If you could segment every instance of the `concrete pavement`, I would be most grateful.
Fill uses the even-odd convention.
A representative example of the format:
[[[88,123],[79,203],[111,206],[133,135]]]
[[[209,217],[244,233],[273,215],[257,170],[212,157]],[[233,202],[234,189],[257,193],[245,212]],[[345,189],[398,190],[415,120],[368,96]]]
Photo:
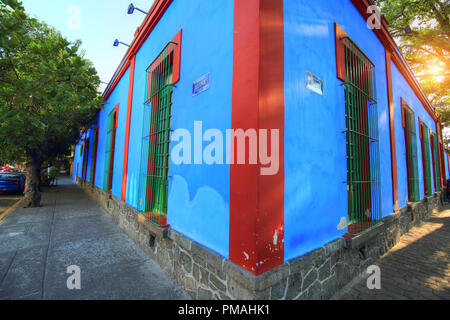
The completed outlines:
[[[391,251],[384,255],[376,264],[380,267],[381,275],[381,290],[369,290],[367,286],[367,276],[363,276],[361,280],[350,285],[334,297],[334,299],[355,300],[450,300],[450,209],[448,205],[445,211],[435,213],[420,226],[412,228]]]
[[[111,216],[104,212],[100,205],[85,195],[69,178],[59,179],[59,186],[49,189],[42,194],[42,208],[26,209],[20,207],[3,219],[3,223],[0,227],[0,299],[126,299],[191,299],[188,295],[166,275],[156,263],[152,260],[116,225]],[[81,273],[81,290],[69,290],[66,283],[71,274],[67,274],[67,268],[73,265],[80,267]]]

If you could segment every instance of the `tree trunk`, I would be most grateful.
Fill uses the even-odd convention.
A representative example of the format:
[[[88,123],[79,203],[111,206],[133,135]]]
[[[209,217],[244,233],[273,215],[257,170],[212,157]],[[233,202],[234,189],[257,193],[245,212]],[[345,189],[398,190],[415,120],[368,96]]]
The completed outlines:
[[[37,154],[34,150],[29,151],[31,152],[27,152],[27,161],[26,168],[27,172],[26,174],[25,197],[26,207],[30,208],[39,207],[40,205],[41,195],[39,191],[40,167],[40,160]]]

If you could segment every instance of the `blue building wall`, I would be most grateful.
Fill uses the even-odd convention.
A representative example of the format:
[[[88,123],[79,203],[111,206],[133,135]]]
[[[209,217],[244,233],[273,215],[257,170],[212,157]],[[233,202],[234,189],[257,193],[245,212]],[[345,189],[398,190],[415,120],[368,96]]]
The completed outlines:
[[[368,29],[365,21],[350,0],[330,1],[284,0],[285,38],[285,261],[293,259],[338,238],[347,232],[346,228],[337,228],[343,218],[348,218],[346,145],[345,92],[342,83],[336,76],[336,68],[334,22],[338,23],[375,64],[378,108],[378,118],[380,146],[381,194],[381,212],[383,217],[393,213],[390,143],[385,53],[385,49],[373,32]],[[146,69],[179,31],[183,29],[181,56],[181,81],[174,87],[171,130],[186,129],[194,139],[194,121],[202,121],[203,132],[212,128],[220,130],[225,138],[225,130],[231,128],[231,118],[233,63],[233,1],[193,1],[174,1],[136,55],[132,113],[131,119],[126,203],[137,209],[140,166],[142,129],[146,91]],[[172,228],[223,256],[228,257],[230,182],[230,165],[176,165],[170,162],[169,174],[168,222]],[[130,70],[128,70],[109,98],[105,110],[100,112],[99,119],[100,126],[96,172],[96,187],[103,188],[105,143],[108,113],[119,103],[119,126],[117,130],[113,178],[113,195],[121,197],[124,144]],[[407,190],[405,149],[400,107],[401,96],[429,128],[435,131],[435,124],[396,67],[392,65],[395,117],[395,125],[400,207],[404,207]],[[305,88],[306,70],[324,80],[324,92],[323,97]],[[193,81],[211,72],[211,89],[195,97],[191,96]],[[81,175],[82,161],[75,150],[74,174],[78,161]],[[423,198],[422,162],[419,161],[420,189]],[[192,160],[194,156],[194,144],[192,140],[191,150]],[[421,160],[420,140],[418,140],[418,153]],[[172,141],[171,150],[179,143]],[[203,148],[209,143],[203,141]]]
[[[72,176],[73,180],[76,180],[77,178],[77,168],[79,165],[80,159],[79,155],[80,151],[81,143],[79,143],[75,146],[74,155],[74,160],[73,165]]]
[[[446,173],[446,179],[450,179],[449,167],[448,158],[448,153],[446,152],[444,152],[444,158]]]
[[[407,206],[408,188],[407,167],[405,138],[404,129],[402,125],[401,110],[401,99],[403,99],[415,113],[415,121],[417,136],[416,140],[418,155],[418,167],[419,179],[420,199],[424,198],[424,183],[423,174],[422,151],[419,130],[418,118],[420,117],[430,130],[436,133],[436,125],[434,121],[424,108],[422,104],[393,62],[391,65],[392,71],[392,76],[395,119],[395,128],[396,148],[398,181],[399,207],[401,208]],[[432,164],[431,151],[431,143],[430,146],[430,164]],[[434,183],[432,183],[433,192],[435,192]]]
[[[338,226],[342,218],[348,218],[347,187],[347,165],[346,154],[345,91],[340,80],[336,76],[335,36],[334,23],[338,23],[375,65],[378,109],[378,120],[380,144],[381,201],[381,213],[383,217],[393,213],[389,120],[386,73],[385,49],[374,33],[368,29],[367,24],[350,0],[331,1],[284,0],[285,28],[285,187],[285,262],[320,247],[344,234],[347,230],[339,230]],[[416,114],[417,133],[419,116],[435,133],[435,124],[399,71],[392,64],[392,71],[395,112],[395,126],[400,207],[406,206],[407,187],[406,164],[406,151],[401,120],[400,96],[407,101]],[[305,80],[306,70],[322,79],[324,83],[324,92],[323,97],[306,89]],[[424,196],[422,162],[419,161],[419,168],[421,199]],[[419,135],[416,135],[420,161],[421,153]]]
[[[106,140],[108,125],[108,117],[112,110],[119,104],[119,112],[118,125],[116,131],[113,170],[112,194],[118,198],[121,199],[123,165],[124,155],[124,146],[126,125],[128,90],[129,84],[130,70],[128,69],[124,74],[120,81],[112,93],[104,106],[104,110],[101,110],[99,114],[99,135],[97,156],[96,173],[95,183],[98,188],[103,188],[103,184],[105,165]]]
[[[87,161],[87,167],[86,180],[90,182],[92,181],[91,172],[91,168],[93,164],[92,161],[92,155],[94,147],[95,141],[93,141],[93,130],[91,129],[90,128],[87,132],[87,136],[89,140],[90,144],[89,145],[89,151]]]
[[[330,1],[284,0],[285,26],[285,215],[285,260],[287,261],[319,247],[343,235],[347,229],[337,230],[342,218],[348,218],[347,187],[345,182],[347,178],[345,103],[345,91],[341,81],[336,76],[335,36],[334,23],[338,23],[352,39],[368,56],[375,65],[377,88],[381,165],[381,178],[383,182],[381,189],[383,217],[393,212],[387,96],[385,56],[385,49],[374,33],[369,30],[365,21],[350,0],[340,1]],[[323,97],[306,89],[305,82],[306,70],[324,80],[324,92]]]
[[[194,139],[194,121],[202,121],[203,131],[213,128],[222,131],[224,136],[227,129],[231,128],[231,111],[233,56],[233,27],[234,5],[233,1],[174,1],[136,55],[132,113],[131,119],[126,203],[135,208],[138,206],[138,195],[142,130],[146,89],[146,70],[161,51],[182,28],[183,30],[181,56],[181,79],[174,88],[172,112],[172,130],[187,129]],[[169,168],[168,222],[174,230],[178,231],[222,255],[228,258],[229,212],[229,165],[176,165],[171,162]],[[121,197],[123,162],[129,76],[129,69],[109,98],[105,110],[100,112],[99,121],[100,129],[97,160],[96,185],[101,188],[103,184],[105,144],[107,125],[107,115],[119,103],[119,123],[116,135],[116,143],[113,178],[113,196]],[[196,97],[192,97],[192,86],[194,81],[207,73],[211,73],[211,88]],[[171,142],[171,150],[179,143]],[[193,159],[194,151],[194,143],[191,152]],[[210,143],[204,142],[203,147]]]

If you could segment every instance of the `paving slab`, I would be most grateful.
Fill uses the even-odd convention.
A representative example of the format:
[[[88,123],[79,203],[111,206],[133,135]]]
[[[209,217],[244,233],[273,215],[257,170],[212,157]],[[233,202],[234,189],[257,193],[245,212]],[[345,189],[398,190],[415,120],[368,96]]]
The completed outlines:
[[[41,290],[43,285],[43,279],[47,247],[45,246],[38,246],[33,248],[21,249],[18,251],[4,278],[0,287],[0,299],[23,296]]]

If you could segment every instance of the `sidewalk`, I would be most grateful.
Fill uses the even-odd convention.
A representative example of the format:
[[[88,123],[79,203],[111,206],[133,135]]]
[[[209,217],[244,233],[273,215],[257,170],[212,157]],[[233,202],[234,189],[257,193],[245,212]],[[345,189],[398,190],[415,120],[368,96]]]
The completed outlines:
[[[368,290],[367,285],[367,274],[360,282],[336,295],[334,299],[359,300],[373,300],[377,299],[402,300],[450,300],[450,209],[448,205],[444,211],[434,214],[419,227],[415,227],[402,237],[400,242],[388,253],[381,258],[377,264],[381,270],[381,290]]]
[[[3,219],[3,223],[0,227],[0,299],[146,299],[150,300],[165,299],[190,299],[190,297],[169,278],[154,261],[149,258],[116,224],[110,216],[93,200],[88,197],[68,178],[59,179],[59,185],[42,194],[42,207],[33,209],[19,208]],[[81,290],[69,290],[66,283],[71,274],[66,273],[68,267],[74,265],[79,266],[81,270]]]

